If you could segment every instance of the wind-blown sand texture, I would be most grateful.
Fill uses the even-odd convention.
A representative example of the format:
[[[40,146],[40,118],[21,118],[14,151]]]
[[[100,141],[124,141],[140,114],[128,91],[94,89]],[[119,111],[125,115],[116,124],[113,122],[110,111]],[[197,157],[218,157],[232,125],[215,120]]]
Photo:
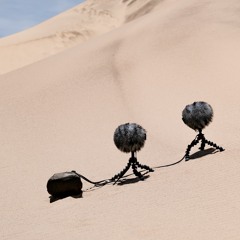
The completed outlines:
[[[239,174],[240,108],[239,104],[240,54],[240,21],[239,14],[240,2],[236,0],[218,0],[200,1],[196,0],[136,1],[106,1],[91,0],[32,29],[0,40],[1,52],[11,53],[16,63],[1,58],[2,72],[20,68],[0,76],[0,138],[1,208],[0,239],[8,240],[89,239],[119,239],[210,240],[238,240],[240,235],[240,201]],[[183,107],[196,101],[207,101],[214,109],[214,120],[203,132],[208,139],[224,147],[227,151],[214,153],[209,149],[201,153],[196,146],[192,151],[191,159],[169,167],[155,169],[145,181],[138,181],[131,175],[123,185],[110,185],[91,191],[86,189],[92,186],[83,181],[83,198],[66,198],[50,204],[46,186],[47,181],[54,173],[75,170],[95,181],[111,177],[125,167],[130,156],[119,151],[114,145],[113,134],[118,125],[128,122],[135,122],[147,129],[147,139],[144,147],[138,154],[139,162],[153,167],[174,163],[181,159],[196,133],[181,121]],[[81,28],[88,28],[89,35],[60,47],[61,53],[55,54],[59,51],[58,37],[46,40],[46,36],[56,31],[75,31],[70,22],[74,23],[77,16],[81,19]],[[76,13],[91,4],[114,15],[100,22],[104,17],[90,12]],[[25,49],[31,49],[29,54],[15,45],[24,41]],[[33,63],[22,68],[19,63]],[[46,48],[46,58],[42,55]]]
[[[160,1],[148,0],[127,0],[123,1],[103,0],[99,1],[95,0],[89,0],[51,19],[32,28],[14,35],[1,39],[0,44],[0,61],[1,63],[0,74],[3,74],[43,59],[83,42],[112,30],[152,11],[154,11],[160,7]]]

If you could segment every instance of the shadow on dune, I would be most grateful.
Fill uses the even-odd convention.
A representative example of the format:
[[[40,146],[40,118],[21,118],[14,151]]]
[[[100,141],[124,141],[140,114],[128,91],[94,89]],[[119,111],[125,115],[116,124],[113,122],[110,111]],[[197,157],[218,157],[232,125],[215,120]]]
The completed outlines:
[[[143,178],[143,180],[142,180],[137,177],[129,179],[127,179],[125,178],[120,180],[118,184],[117,182],[117,185],[124,185],[136,183],[140,181],[142,181],[150,177],[149,175],[145,176]]]
[[[170,167],[178,164],[184,161],[188,162],[189,161],[198,159],[203,157],[207,155],[214,154],[220,151],[213,148],[208,148],[210,149],[200,150],[197,152],[192,154],[188,160],[185,160],[185,155],[183,158],[176,162],[170,164],[154,167],[153,168],[153,169],[157,169],[161,168]],[[145,170],[141,170],[143,171],[140,171],[144,177],[143,178],[142,180],[140,178],[136,177],[132,178],[127,178],[134,175],[135,174],[131,173],[125,176],[117,182],[117,185],[122,186],[122,185],[133,184],[144,180],[149,178],[151,176],[147,175],[145,175],[149,173],[149,171],[145,172]],[[77,198],[82,198],[82,193],[78,195],[67,195],[59,197],[56,197],[50,196],[50,203],[52,203],[59,200],[62,200],[68,197]],[[91,187],[83,191],[85,192],[94,191],[102,188],[103,186],[111,184],[114,184],[114,180],[113,182],[109,182],[105,184]]]
[[[49,197],[50,201],[50,203],[57,202],[55,201],[66,199],[64,198],[70,197],[78,199],[78,198],[82,198],[83,192],[79,193],[81,194],[75,195],[66,195],[68,194],[56,197],[52,196]]]
[[[163,168],[166,167],[170,167],[176,165],[180,163],[184,160],[187,162],[188,161],[194,160],[205,156],[210,154],[214,154],[220,151],[213,148],[208,148],[210,149],[201,150],[191,155],[189,159],[185,160],[185,155],[183,158],[176,162],[170,164],[154,167],[153,169]]]
[[[183,158],[176,162],[169,164],[155,167],[152,169],[155,169],[169,167],[176,165],[182,162],[183,161],[188,161],[193,160],[204,157],[204,156],[217,153],[218,152],[220,152],[214,148],[208,148],[210,149],[201,150],[189,156],[191,157],[187,160],[185,160],[185,155]],[[136,183],[142,180],[137,177],[133,178],[126,178],[135,174],[129,174],[125,176],[124,177],[124,178],[120,180],[118,180],[120,181],[116,184],[122,186],[120,185],[132,184]],[[151,176],[147,175],[145,176],[144,176],[144,180],[150,177]],[[143,174],[144,175],[148,173],[149,173],[148,171]],[[141,171],[139,172],[145,172],[143,171],[145,170]]]
[[[210,149],[201,150],[189,156],[191,157],[187,160],[186,161],[194,160],[205,156],[210,154],[214,154],[220,151],[218,150],[217,150],[214,148],[208,148]]]

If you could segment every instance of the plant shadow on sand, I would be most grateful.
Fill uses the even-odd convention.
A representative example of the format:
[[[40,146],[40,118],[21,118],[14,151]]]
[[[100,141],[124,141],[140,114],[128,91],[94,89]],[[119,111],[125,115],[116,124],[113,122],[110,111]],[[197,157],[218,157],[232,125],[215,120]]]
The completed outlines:
[[[76,199],[81,198],[83,198],[83,192],[79,193],[81,194],[75,195],[68,195],[68,194],[56,197],[55,196],[51,196],[49,197],[50,201],[50,203],[57,202],[55,201],[66,199],[64,198],[71,197]]]

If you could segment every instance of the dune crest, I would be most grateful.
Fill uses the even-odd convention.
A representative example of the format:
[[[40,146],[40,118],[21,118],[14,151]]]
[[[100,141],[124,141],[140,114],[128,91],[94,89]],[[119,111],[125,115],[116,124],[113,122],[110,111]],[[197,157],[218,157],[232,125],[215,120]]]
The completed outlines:
[[[145,11],[149,13],[107,33],[32,64],[0,76],[0,170],[1,176],[0,187],[2,191],[0,203],[0,239],[9,240],[64,240],[68,239],[105,240],[156,240],[239,240],[240,190],[239,185],[240,157],[240,129],[239,125],[240,113],[240,81],[240,35],[239,0],[180,0],[158,1],[160,8],[154,5],[157,1],[108,1],[99,1],[103,4],[101,8],[110,12],[119,11],[119,5],[125,4],[130,11],[119,16],[142,15]],[[145,129],[147,137],[142,148],[137,154],[137,160],[155,170],[143,182],[131,175],[118,184],[95,189],[88,189],[93,186],[83,181],[83,191],[82,198],[69,197],[50,203],[49,195],[46,188],[47,180],[55,173],[74,170],[94,181],[112,178],[126,166],[130,154],[120,152],[114,142],[114,131],[120,124],[137,123]],[[203,101],[210,104],[214,113],[211,123],[203,131],[204,136],[225,149],[223,152],[215,151],[214,144],[208,144],[205,150],[200,151],[197,146],[191,149],[189,161],[180,161],[185,154],[188,146],[195,137],[197,133],[182,122],[182,112],[185,106],[196,101]],[[50,31],[51,20],[38,33],[39,44],[45,46],[45,30]],[[76,37],[72,29],[65,29],[67,37]],[[75,8],[63,14],[72,17]],[[25,46],[31,48],[35,46],[30,40]],[[97,4],[97,1],[88,1],[88,4]],[[127,22],[126,18],[117,21]],[[17,56],[18,52],[13,52],[13,56]],[[138,11],[134,11],[134,3]]]
[[[1,61],[0,75],[30,64],[48,57],[69,48],[110,31],[119,27],[126,23],[153,11],[159,5],[161,5],[161,1],[155,0],[143,0],[139,1],[133,0],[120,0],[116,1],[110,0],[87,0],[87,1],[67,11],[28,30],[0,39],[0,63]]]

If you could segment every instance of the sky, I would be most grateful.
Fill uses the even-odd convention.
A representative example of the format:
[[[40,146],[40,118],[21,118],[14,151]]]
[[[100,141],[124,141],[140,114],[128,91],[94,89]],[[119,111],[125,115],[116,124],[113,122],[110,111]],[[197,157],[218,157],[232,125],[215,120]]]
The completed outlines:
[[[4,37],[18,32],[24,30],[50,18],[62,12],[79,4],[85,0],[0,0],[0,37]]]

